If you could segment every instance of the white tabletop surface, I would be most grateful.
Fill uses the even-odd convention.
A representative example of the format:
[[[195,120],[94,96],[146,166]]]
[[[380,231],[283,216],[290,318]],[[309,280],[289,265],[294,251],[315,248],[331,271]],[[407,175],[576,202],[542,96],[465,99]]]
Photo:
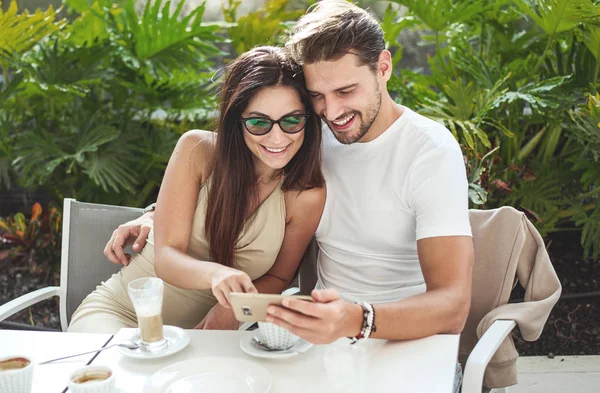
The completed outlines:
[[[259,359],[244,353],[241,349],[239,343],[243,335],[253,335],[257,332],[187,330],[191,340],[190,344],[180,352],[165,358],[150,360],[140,360],[124,357],[117,349],[110,349],[99,354],[93,361],[92,365],[107,365],[113,368],[116,378],[117,388],[124,392],[133,393],[142,393],[144,384],[151,375],[162,368],[177,362],[199,357],[222,356],[246,359],[261,365],[270,371],[273,378],[271,393],[332,392],[328,383],[323,359],[327,346],[315,346],[304,353],[287,359]],[[403,342],[397,342],[381,340],[367,340],[369,359],[366,384],[368,392],[393,392],[452,393],[459,340],[459,335],[437,335],[427,338]],[[117,341],[123,337],[131,336],[131,329],[123,329],[112,339]],[[350,340],[342,339],[330,345],[346,345]]]
[[[100,348],[110,339],[111,334],[87,334],[81,333],[45,332],[0,330],[0,356],[25,355],[33,358],[36,363],[51,359]],[[89,354],[44,365],[36,365],[34,370],[33,393],[60,393],[66,388],[69,375],[78,368],[83,367],[92,359],[95,353]]]

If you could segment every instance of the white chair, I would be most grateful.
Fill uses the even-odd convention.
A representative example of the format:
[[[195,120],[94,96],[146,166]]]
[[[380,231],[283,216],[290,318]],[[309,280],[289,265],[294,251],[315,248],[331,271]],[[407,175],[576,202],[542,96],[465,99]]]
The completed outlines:
[[[61,271],[60,286],[45,287],[24,295],[5,304],[0,307],[0,322],[18,312],[43,300],[58,296],[60,300],[60,309],[61,329],[65,331],[75,310],[86,296],[93,291],[100,281],[108,278],[120,269],[120,265],[111,264],[103,254],[103,250],[112,233],[120,224],[138,217],[142,214],[142,209],[80,202],[69,198],[64,199],[61,258]]]
[[[473,272],[471,307],[465,327],[461,335],[459,358],[465,364],[462,389],[462,393],[476,393],[489,391],[488,387],[495,387],[494,392],[507,392],[509,386],[517,383],[516,360],[518,356],[510,334],[523,321],[520,331],[525,341],[534,341],[539,338],[551,310],[559,298],[561,289],[560,282],[551,264],[541,236],[523,213],[511,207],[487,210],[471,210],[469,214],[475,251],[475,262]],[[509,304],[510,295],[517,283],[525,288],[525,302],[518,304]],[[535,323],[528,315],[536,315]],[[507,320],[506,316],[512,316],[516,320]]]
[[[517,325],[515,320],[496,320],[479,339],[476,332],[478,325],[486,315],[498,307],[508,303],[511,291],[516,283],[518,261],[523,258],[534,258],[534,252],[545,253],[543,246],[532,241],[534,236],[541,241],[539,234],[528,221],[524,214],[511,207],[503,207],[498,209],[484,210],[471,210],[469,214],[472,229],[475,252],[475,264],[473,274],[473,286],[471,308],[466,328],[461,335],[461,357],[463,361],[467,358],[463,376],[462,393],[473,393],[490,392],[490,388],[484,387],[484,374],[500,345],[512,345],[510,334]],[[303,259],[298,276],[301,294],[308,294],[316,283],[318,247],[314,238]],[[558,290],[552,293],[549,297],[538,302],[531,301],[530,307],[541,306],[547,316],[558,299],[560,292],[560,282],[551,268],[551,274],[547,279],[554,282]],[[528,237],[524,243],[518,242],[515,234],[520,231],[528,231]],[[496,276],[490,276],[490,265],[502,273]],[[495,393],[507,392],[509,387],[491,389]],[[481,295],[490,292],[498,294],[495,298]],[[512,243],[507,245],[506,239],[512,239]],[[541,323],[539,333],[543,327]]]

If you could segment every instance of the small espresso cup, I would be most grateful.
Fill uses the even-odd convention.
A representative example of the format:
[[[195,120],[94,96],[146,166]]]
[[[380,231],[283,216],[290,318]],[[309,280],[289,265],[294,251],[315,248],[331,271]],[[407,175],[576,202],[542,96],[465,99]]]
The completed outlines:
[[[115,378],[114,374],[110,368],[105,366],[87,366],[76,370],[70,375],[68,383],[69,391],[73,393],[113,393],[115,389]]]
[[[34,362],[29,356],[7,356],[5,357],[0,357],[0,392],[23,393],[30,393],[32,389]]]
[[[132,301],[137,317],[141,341],[141,349],[145,351],[154,352],[160,351],[167,347],[168,343],[163,334],[163,326],[162,311],[164,284],[160,278],[152,277],[146,277],[131,281],[128,285],[128,293]]]
[[[271,349],[282,350],[290,348],[299,340],[299,337],[284,328],[269,322],[258,322],[259,328],[262,338],[262,342]]]

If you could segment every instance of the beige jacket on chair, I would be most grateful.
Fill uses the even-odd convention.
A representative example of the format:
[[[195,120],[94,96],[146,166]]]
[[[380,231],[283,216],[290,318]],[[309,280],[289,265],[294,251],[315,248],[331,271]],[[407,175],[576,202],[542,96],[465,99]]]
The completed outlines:
[[[475,262],[473,275],[472,303],[468,319],[461,337],[459,357],[463,364],[478,340],[496,320],[515,320],[522,337],[527,341],[534,341],[538,339],[553,307],[558,300],[561,292],[561,286],[539,233],[524,214],[511,207],[503,207],[498,209],[488,210],[470,210],[470,216],[475,252]],[[508,336],[498,349],[488,366],[485,374],[484,385],[489,388],[506,387],[517,383],[516,360],[518,356],[512,337]],[[517,281],[525,288],[524,302],[508,304],[509,297]]]

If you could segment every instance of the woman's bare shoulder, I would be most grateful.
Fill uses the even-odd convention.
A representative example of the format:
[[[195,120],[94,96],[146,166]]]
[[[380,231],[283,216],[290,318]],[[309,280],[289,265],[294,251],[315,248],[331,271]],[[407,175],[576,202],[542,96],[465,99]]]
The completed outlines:
[[[320,216],[323,210],[326,198],[326,187],[315,187],[310,189],[301,191],[292,190],[285,192],[286,212],[286,222],[298,216],[316,214]]]
[[[210,163],[212,163],[216,144],[216,133],[210,131],[193,129],[184,133],[180,138],[178,142],[178,146],[183,152],[187,152],[190,156],[190,161],[196,170],[201,179],[201,183],[205,181],[209,174],[210,167]]]

